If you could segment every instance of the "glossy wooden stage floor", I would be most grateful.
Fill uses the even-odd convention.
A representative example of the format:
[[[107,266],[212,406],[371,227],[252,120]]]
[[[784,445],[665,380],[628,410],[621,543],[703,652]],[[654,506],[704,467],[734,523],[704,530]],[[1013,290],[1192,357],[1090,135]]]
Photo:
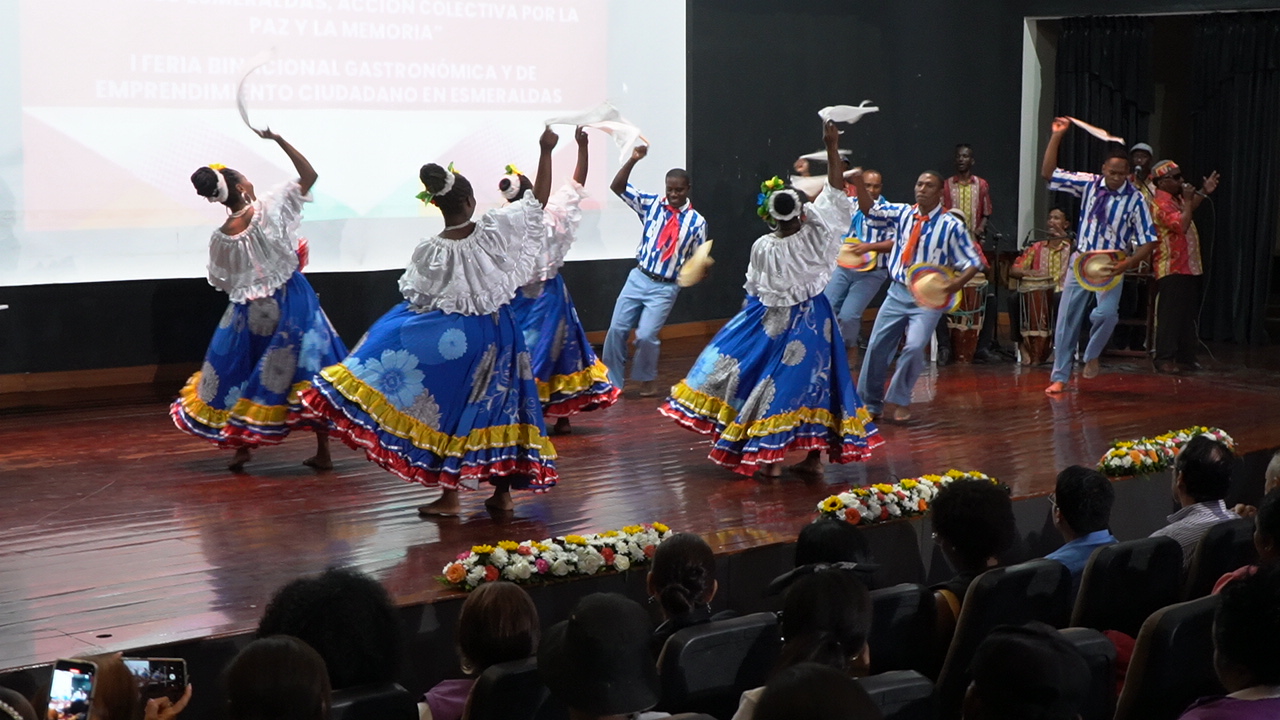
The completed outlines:
[[[515,518],[499,522],[483,512],[480,493],[467,497],[467,512],[460,519],[422,520],[413,511],[434,493],[389,476],[346,447],[335,447],[336,468],[319,475],[299,464],[314,449],[309,434],[259,452],[244,475],[231,475],[224,467],[229,456],[173,429],[162,397],[136,397],[123,404],[103,394],[73,408],[9,410],[0,416],[0,472],[5,502],[0,505],[0,669],[100,649],[126,649],[250,630],[274,589],[299,574],[318,572],[329,566],[354,566],[376,575],[402,605],[430,601],[444,592],[435,579],[448,558],[476,543],[608,530],[636,522],[659,520],[677,529],[702,533],[723,553],[793,539],[820,499],[836,488],[956,468],[983,470],[1011,484],[1016,497],[1047,493],[1057,469],[1071,463],[1093,464],[1112,439],[1147,435],[1197,423],[1222,426],[1248,451],[1280,445],[1280,377],[1255,365],[1277,365],[1273,351],[1219,369],[1189,377],[1157,376],[1135,362],[1111,365],[1083,389],[1050,401],[1043,393],[1048,371],[1005,364],[945,367],[920,379],[914,422],[882,427],[887,443],[867,465],[829,466],[826,480],[807,484],[789,475],[773,485],[742,478],[709,463],[706,441],[656,414],[659,399],[628,397],[613,408],[576,419],[573,435],[557,439],[562,483],[547,495],[519,494]],[[678,380],[704,342],[700,339],[666,343],[662,381]]]

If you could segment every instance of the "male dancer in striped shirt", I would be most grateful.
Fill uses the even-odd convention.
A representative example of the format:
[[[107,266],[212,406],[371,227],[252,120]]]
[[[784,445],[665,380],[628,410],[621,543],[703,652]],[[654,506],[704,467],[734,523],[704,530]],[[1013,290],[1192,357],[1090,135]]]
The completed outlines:
[[[642,238],[637,250],[638,267],[632,269],[616,303],[603,350],[603,361],[608,368],[609,380],[620,389],[624,387],[628,340],[631,330],[636,329],[635,355],[630,376],[641,383],[641,397],[654,397],[660,344],[659,333],[676,299],[679,289],[676,282],[681,266],[707,238],[706,222],[689,201],[690,177],[684,169],[671,169],[665,177],[665,195],[641,193],[629,183],[629,177],[636,163],[647,155],[648,146],[638,145],[611,183],[611,190],[639,215],[643,223]]]
[[[915,186],[916,204],[888,203],[876,205],[860,174],[855,172],[851,178],[857,189],[859,206],[874,231],[893,233],[894,239],[871,244],[867,249],[891,253],[888,263],[890,283],[886,298],[877,315],[862,367],[858,388],[869,412],[878,417],[887,402],[897,406],[891,416],[896,421],[908,421],[912,390],[924,366],[924,350],[943,312],[918,305],[906,285],[908,268],[918,263],[932,263],[955,267],[962,271],[947,288],[948,293],[958,292],[984,265],[981,253],[971,237],[963,221],[943,209],[941,201],[943,178],[931,170],[920,175]],[[906,342],[897,361],[897,367],[886,393],[885,382],[890,363],[905,332]]]
[[[1049,189],[1068,193],[1082,200],[1076,252],[1123,250],[1128,256],[1111,269],[1112,278],[1143,262],[1151,253],[1158,238],[1144,195],[1129,181],[1130,163],[1128,154],[1119,146],[1110,152],[1102,167],[1102,174],[1064,171],[1056,166],[1060,142],[1072,125],[1069,119],[1060,116],[1052,122],[1052,133],[1042,161],[1042,175],[1049,183]],[[1091,293],[1078,283],[1074,272],[1068,272],[1059,307],[1055,336],[1056,346],[1051,382],[1044,392],[1051,394],[1063,393],[1070,378],[1076,340],[1079,336],[1085,310]],[[1099,358],[1105,348],[1118,321],[1118,309],[1122,288],[1122,284],[1097,294],[1097,305],[1090,315],[1092,326],[1084,357],[1083,378],[1092,380],[1099,372]],[[1075,253],[1069,262],[1074,263]]]

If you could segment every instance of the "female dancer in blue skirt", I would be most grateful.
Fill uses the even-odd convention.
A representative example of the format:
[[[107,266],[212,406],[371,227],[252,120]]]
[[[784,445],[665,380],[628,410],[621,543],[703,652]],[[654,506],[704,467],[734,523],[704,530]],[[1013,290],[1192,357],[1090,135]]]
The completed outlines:
[[[556,483],[555,450],[547,437],[530,357],[508,304],[517,289],[535,277],[547,243],[542,210],[550,190],[550,155],[558,137],[548,129],[540,139],[541,154],[534,186],[520,200],[471,220],[476,204],[470,182],[460,174],[432,163],[419,171],[426,191],[418,197],[440,208],[446,228],[420,243],[398,285],[405,300],[377,321],[347,359],[323,369],[302,399],[309,415],[328,420],[344,443],[364,450],[371,461],[407,480],[443,489],[442,498],[418,509],[421,515],[456,515],[460,510],[459,489],[475,490],[486,480],[494,486],[494,495],[484,503],[493,511],[511,510],[510,488],[545,490]]]
[[[822,474],[821,449],[826,449],[832,462],[843,463],[866,459],[871,449],[883,442],[855,390],[838,324],[823,291],[832,273],[844,232],[852,218],[852,205],[845,193],[836,126],[827,122],[823,134],[828,156],[828,183],[815,203],[804,202],[800,193],[776,178],[763,184],[759,212],[776,230],[753,243],[745,288],[748,294],[746,306],[713,338],[686,378],[676,385],[659,411],[683,426],[714,438],[710,459],[745,475],[779,476],[781,462],[789,450],[808,450],[808,457],[792,469],[805,474]]]
[[[559,270],[574,241],[582,216],[579,203],[586,195],[584,188],[588,169],[588,141],[584,128],[575,129],[577,162],[573,178],[549,198],[543,213],[548,235],[547,251],[535,282],[521,288],[510,303],[532,357],[533,368],[544,415],[557,418],[552,434],[570,433],[569,417],[577,413],[608,407],[617,401],[621,391],[608,380],[607,369],[593,351]],[[499,183],[499,189],[509,201],[514,201],[533,186],[527,178],[508,165],[508,173]]]
[[[317,295],[301,273],[307,258],[306,241],[299,234],[303,203],[312,200],[308,194],[318,176],[307,160],[285,140],[269,130],[254,132],[277,143],[293,163],[300,177],[258,200],[253,186],[240,172],[218,165],[200,168],[190,177],[199,195],[225,206],[230,217],[211,237],[208,281],[230,296],[230,302],[212,338],[201,370],[192,376],[169,411],[178,428],[236,451],[229,468],[238,472],[250,458],[251,448],[281,442],[293,428],[315,430],[318,452],[304,463],[322,471],[332,468],[326,425],[302,417],[298,397],[316,371],[343,358],[348,352],[319,305]]]

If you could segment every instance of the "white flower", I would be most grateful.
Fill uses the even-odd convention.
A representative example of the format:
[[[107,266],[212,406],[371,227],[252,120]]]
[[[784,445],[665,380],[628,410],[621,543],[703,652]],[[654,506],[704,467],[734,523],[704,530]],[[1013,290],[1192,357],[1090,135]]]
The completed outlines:
[[[509,565],[503,570],[503,574],[507,579],[515,581],[521,581],[529,579],[533,573],[533,568],[529,563],[522,559],[518,559]]]
[[[552,575],[559,576],[564,576],[568,574],[570,570],[568,565],[563,558],[554,561],[551,565],[550,571]]]
[[[414,400],[412,405],[404,412],[434,430],[439,430],[441,417],[440,408],[428,389],[424,389]]]
[[[457,328],[450,328],[441,334],[437,344],[437,348],[442,357],[448,360],[453,360],[463,356],[467,350],[467,341],[466,334],[461,330]]]
[[[261,360],[260,374],[262,385],[273,393],[282,394],[288,391],[291,386],[298,367],[296,354],[293,348],[289,346],[278,346],[266,352]]]
[[[483,567],[477,566],[469,570],[466,577],[465,582],[468,587],[474,587],[479,585],[483,580],[485,576],[485,572]]]
[[[494,550],[489,557],[490,562],[497,567],[501,568],[506,566],[510,559],[509,555],[507,551],[499,547],[494,549]]]
[[[629,569],[631,562],[627,555],[621,553],[617,553],[614,558],[613,567],[619,571],[625,571]]]
[[[383,394],[386,399],[398,408],[403,409],[409,407],[424,389],[423,383],[424,373],[417,369],[418,358],[406,350],[396,350],[386,349],[378,359],[369,358],[362,366],[362,379]]]
[[[736,394],[740,371],[739,363],[736,359],[724,354],[718,354],[715,359],[713,367],[696,389],[711,396],[720,398],[726,402],[731,402]]]
[[[254,299],[249,303],[248,321],[249,329],[253,334],[266,337],[274,334],[280,319],[280,307],[273,297]]]
[[[603,556],[593,548],[589,548],[578,552],[578,569],[581,574],[589,575],[594,574],[604,566],[605,562]]]
[[[206,403],[210,403],[216,397],[219,385],[219,378],[216,371],[212,365],[206,361],[201,368],[199,382],[197,386],[197,395],[199,399]]]

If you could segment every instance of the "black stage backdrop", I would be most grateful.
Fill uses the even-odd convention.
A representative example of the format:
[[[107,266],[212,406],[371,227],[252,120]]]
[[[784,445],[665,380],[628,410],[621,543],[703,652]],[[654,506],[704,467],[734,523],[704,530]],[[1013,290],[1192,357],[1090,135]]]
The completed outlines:
[[[1272,8],[1275,4],[1251,0],[1228,2],[1172,0],[987,0],[965,3],[942,0],[814,0],[802,4],[759,0],[689,0],[687,46],[688,142],[694,205],[707,216],[718,260],[711,279],[680,295],[670,322],[730,317],[740,307],[749,243],[763,231],[752,206],[759,182],[770,174],[784,173],[793,157],[821,147],[816,110],[824,105],[872,100],[884,109],[847,132],[842,145],[855,151],[855,161],[883,170],[887,198],[909,201],[915,176],[924,169],[949,170],[953,145],[964,141],[976,147],[976,172],[990,180],[995,208],[994,228],[1011,228],[1016,214],[1023,18]],[[0,313],[0,374],[74,370],[199,361],[226,299],[200,279],[0,288],[0,301],[12,307]],[[309,276],[344,339],[353,345],[372,321],[397,301],[396,271],[315,275]],[[605,329],[630,261],[571,263],[563,272],[588,330]]]

